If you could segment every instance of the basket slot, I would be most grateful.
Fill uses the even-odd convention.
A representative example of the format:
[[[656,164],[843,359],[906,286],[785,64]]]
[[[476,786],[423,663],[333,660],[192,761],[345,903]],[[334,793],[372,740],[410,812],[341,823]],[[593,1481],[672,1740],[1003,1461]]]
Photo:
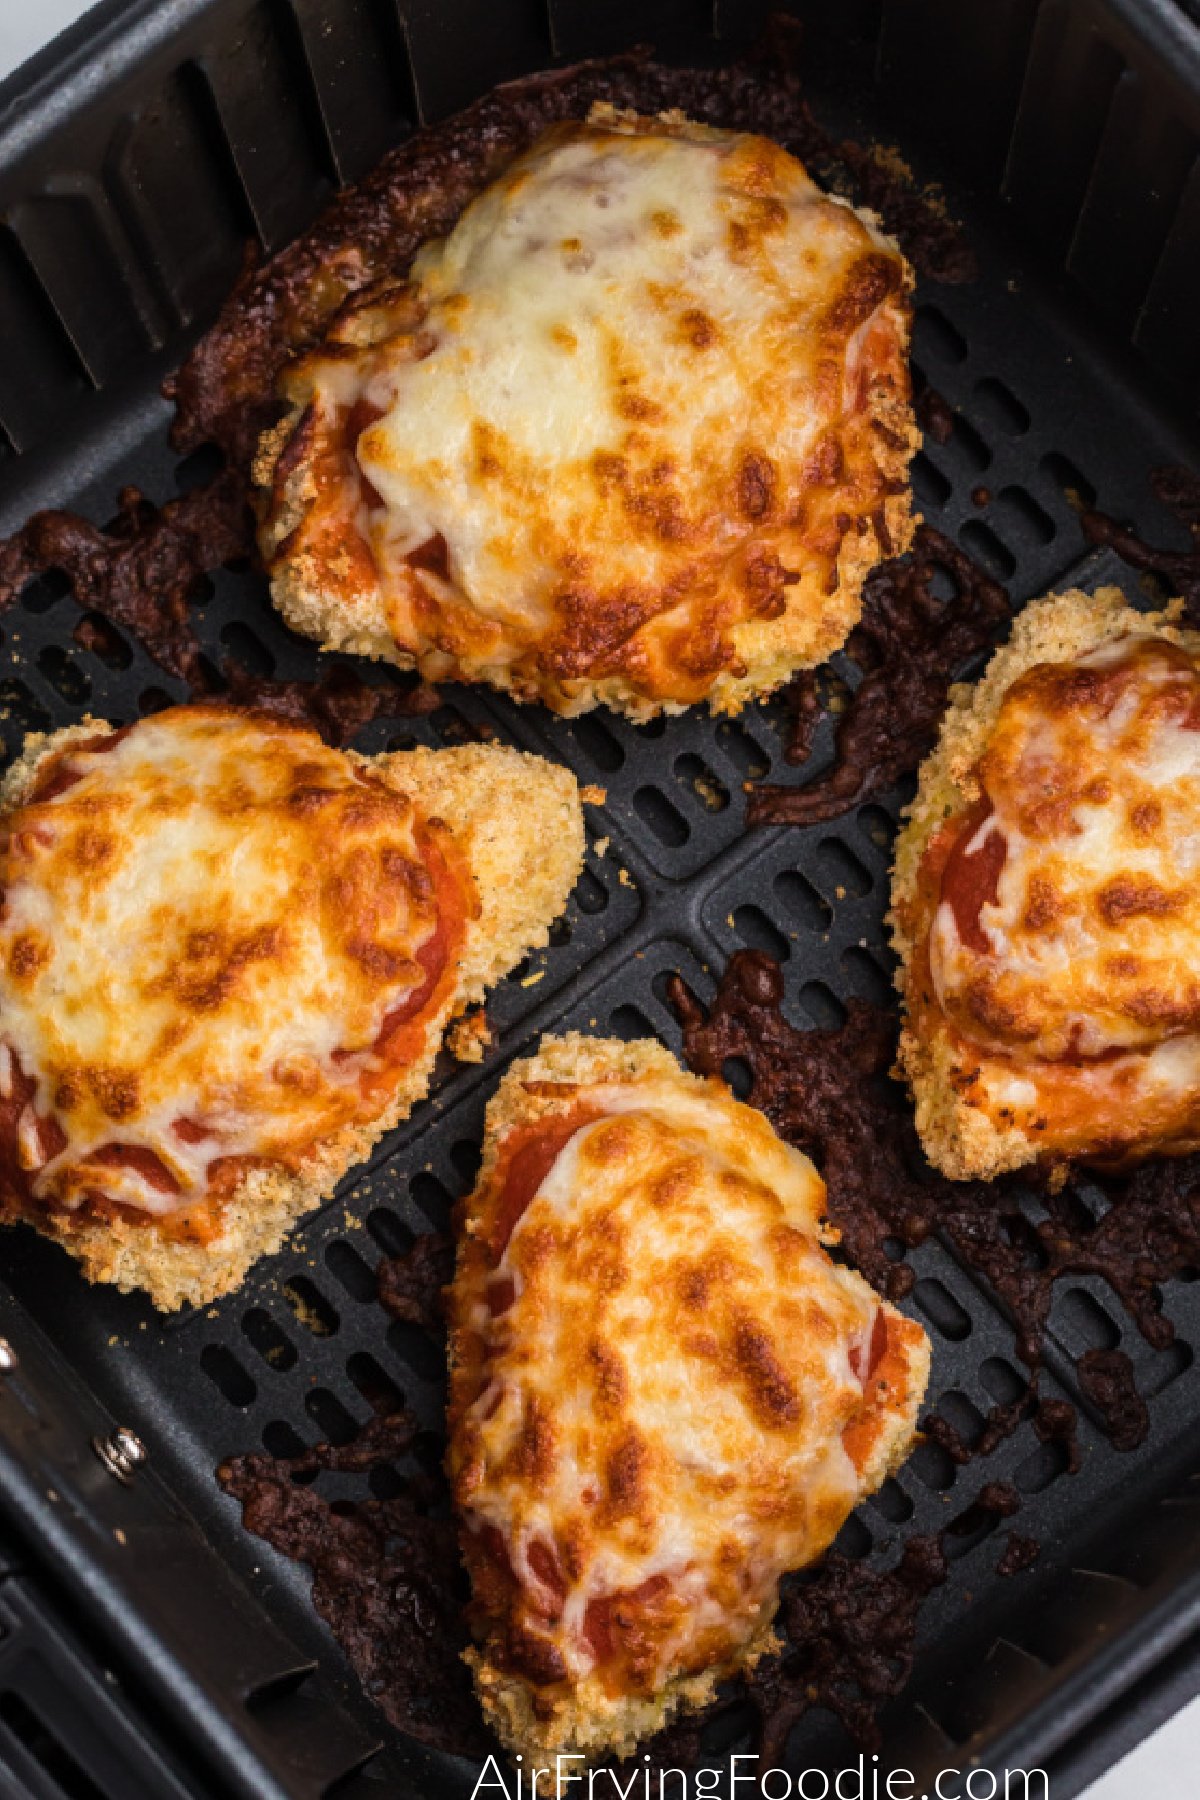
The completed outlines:
[[[1161,94],[1130,69],[1119,80],[1066,265],[1107,318],[1126,333],[1130,330],[1157,263],[1197,153],[1197,138],[1172,111],[1163,109]]]
[[[993,183],[1000,175],[1009,141],[1039,0],[994,0],[986,7],[965,7],[956,0],[939,0],[916,6],[909,0],[885,0],[878,54],[879,79],[907,115],[931,126],[939,143],[951,150],[956,171]]]
[[[620,52],[636,41],[663,41],[684,32],[694,37],[711,32],[713,25],[713,0],[609,0],[599,9],[588,0],[548,0],[549,19],[555,55],[571,58]],[[756,11],[753,5],[741,9],[742,16],[737,22],[739,36],[746,29],[745,14]]]
[[[395,0],[397,16],[404,20],[412,64],[415,97],[420,122],[430,122],[462,108],[500,82],[545,66],[554,53],[549,18],[540,0],[491,0],[483,7],[447,0],[412,0],[402,6]]]
[[[337,174],[296,22],[288,9],[262,1],[249,12],[236,56],[209,54],[194,71],[209,97],[209,113],[219,127],[223,159],[236,180],[260,243],[272,251],[297,233],[313,215],[314,202],[327,195]]]
[[[106,160],[106,185],[128,233],[174,324],[182,326],[216,311],[239,269],[245,241],[254,234],[255,220],[236,170],[209,85],[197,64],[185,64],[163,86],[154,105],[118,123]]]
[[[1049,252],[1061,258],[1071,241],[1124,64],[1120,52],[1094,29],[1089,9],[1057,0],[1047,0],[1039,14],[1004,177],[1003,192],[1035,239]]]
[[[7,447],[20,452],[45,435],[48,426],[61,417],[90,386],[86,369],[54,304],[31,265],[21,243],[11,227],[0,224],[0,314],[5,342],[22,344],[21,356],[6,356],[0,366],[0,421]]]
[[[63,178],[54,191],[32,198],[12,212],[11,222],[33,274],[45,290],[90,381],[99,388],[132,360],[161,345],[166,324],[154,297],[140,277],[110,205],[99,184],[84,176]]]
[[[1134,332],[1135,343],[1158,372],[1169,378],[1176,393],[1190,410],[1200,398],[1200,332],[1196,331],[1197,298],[1200,294],[1200,159],[1191,168]]]
[[[289,0],[288,16],[293,19],[298,44],[306,62],[336,178],[344,184],[355,180],[371,169],[383,153],[414,128],[418,114],[405,20],[386,0]]]

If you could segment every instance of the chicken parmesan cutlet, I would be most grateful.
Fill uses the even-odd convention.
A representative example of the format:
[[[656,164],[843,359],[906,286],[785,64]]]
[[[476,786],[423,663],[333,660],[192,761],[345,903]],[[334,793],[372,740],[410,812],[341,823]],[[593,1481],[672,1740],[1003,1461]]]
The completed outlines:
[[[530,1757],[623,1755],[677,1712],[706,1704],[718,1683],[773,1650],[779,1577],[819,1556],[854,1509],[908,1454],[931,1356],[925,1332],[827,1254],[837,1235],[823,1220],[825,1187],[809,1159],[780,1141],[762,1114],[736,1100],[721,1081],[687,1075],[661,1045],[571,1036],[549,1040],[507,1074],[489,1108],[480,1182],[460,1207],[458,1263],[450,1295],[451,1363],[448,1466],[473,1595],[468,1616],[476,1646],[466,1653],[486,1717],[510,1751]]]
[[[28,1222],[76,1255],[89,1279],[145,1290],[164,1310],[226,1293],[424,1094],[447,1021],[545,939],[581,869],[584,839],[578,787],[568,771],[516,750],[485,745],[369,758],[328,748],[312,730],[268,716],[208,704],[172,708],[120,730],[95,720],[30,742],[0,789],[0,1218]]]
[[[912,539],[908,463],[920,440],[911,411],[908,354],[912,269],[872,216],[818,189],[799,161],[769,139],[692,124],[679,112],[646,118],[599,103],[585,120],[555,124],[468,205],[450,234],[423,246],[403,283],[381,284],[346,303],[321,344],[285,368],[280,391],[290,411],[259,450],[260,542],[277,606],[292,628],[331,646],[419,669],[428,679],[480,681],[571,715],[604,703],[640,720],[702,702],[728,713],[838,649],[858,618],[864,575]]]
[[[1182,627],[1180,602],[1155,615],[1135,611],[1116,588],[1049,596],[1026,609],[977,686],[957,688],[897,845],[892,920],[906,1015],[899,1062],[914,1091],[918,1132],[932,1163],[954,1179],[988,1177],[1037,1162],[1058,1177],[1073,1160],[1119,1167],[1147,1154],[1200,1150],[1200,633]]]

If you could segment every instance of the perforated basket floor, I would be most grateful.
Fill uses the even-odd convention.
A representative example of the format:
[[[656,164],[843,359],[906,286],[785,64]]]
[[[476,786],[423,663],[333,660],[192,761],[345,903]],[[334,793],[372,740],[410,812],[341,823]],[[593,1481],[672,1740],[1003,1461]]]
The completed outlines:
[[[676,972],[705,1000],[731,951],[748,944],[780,958],[794,1020],[836,1023],[850,994],[887,1002],[892,971],[884,930],[890,845],[904,790],[812,830],[743,831],[741,785],[749,778],[795,779],[782,760],[782,708],[769,703],[719,725],[698,714],[637,729],[603,712],[571,723],[453,687],[430,719],[364,731],[360,749],[452,742],[482,724],[606,787],[584,874],[551,946],[504,982],[487,1007],[498,1043],[477,1068],[441,1062],[432,1097],[240,1293],[205,1311],[164,1322],[139,1300],[83,1287],[67,1259],[24,1232],[4,1239],[3,1279],[97,1396],[148,1444],[154,1469],[240,1577],[374,1732],[380,1725],[307,1602],[305,1575],[246,1536],[212,1474],[228,1452],[348,1437],[382,1399],[401,1396],[425,1421],[420,1457],[440,1455],[444,1371],[427,1339],[374,1304],[374,1265],[447,1216],[475,1172],[484,1107],[504,1065],[545,1031],[576,1028],[680,1042],[664,988]],[[580,5],[553,5],[554,43],[516,8],[476,8],[452,68],[449,16],[410,8],[407,42],[388,8],[354,4],[188,8],[129,8],[162,28],[148,49],[132,50],[102,131],[82,99],[33,145],[36,180],[0,235],[0,307],[6,316],[0,412],[10,442],[0,504],[8,525],[47,499],[105,518],[123,480],[162,498],[203,468],[178,469],[167,450],[157,380],[225,288],[247,223],[277,242],[307,217],[335,174],[354,175],[400,132],[417,95],[430,112],[462,101],[489,77],[632,32]],[[918,1768],[984,1760],[1051,1763],[1068,1736],[1191,1628],[1200,1563],[1198,1289],[1180,1280],[1163,1297],[1179,1335],[1167,1350],[1151,1352],[1098,1281],[1061,1284],[1051,1320],[1046,1388],[1080,1407],[1083,1470],[1068,1478],[1063,1451],[1024,1426],[988,1460],[960,1469],[930,1442],[845,1527],[842,1549],[888,1562],[909,1530],[938,1530],[967,1509],[985,1479],[1011,1479],[1025,1500],[1018,1525],[1044,1545],[1036,1570],[1005,1581],[994,1574],[1000,1540],[984,1526],[950,1539],[953,1573],[923,1612],[917,1672],[888,1718],[884,1758]],[[1022,600],[1056,586],[1135,578],[1106,555],[1085,554],[1072,499],[1083,495],[1165,540],[1177,532],[1151,496],[1149,470],[1188,453],[1124,339],[1051,271],[1038,275],[1019,219],[949,183],[949,201],[981,258],[977,283],[920,289],[914,361],[956,410],[953,437],[918,456],[913,476],[921,509]],[[26,730],[75,722],[86,710],[120,722],[182,696],[133,642],[105,662],[73,644],[74,602],[43,582],[0,625],[0,726],[10,755]],[[935,1240],[911,1254],[918,1277],[910,1302],[935,1342],[931,1401],[968,1435],[1022,1384],[1009,1325],[986,1290]],[[200,610],[204,642],[279,676],[312,674],[317,658],[273,617],[259,576],[223,570]],[[1140,1450],[1118,1456],[1095,1428],[1072,1368],[1082,1351],[1119,1345],[1132,1355],[1152,1426]],[[343,1792],[470,1793],[475,1770],[391,1738],[382,1759]],[[143,303],[126,314],[119,256],[108,258],[112,285],[90,311],[79,299],[89,257],[114,217],[138,253]],[[843,63],[857,97],[816,79],[811,99],[824,121],[868,136],[869,62],[848,43]],[[1100,167],[1112,106],[1131,107],[1120,47],[1107,44],[1090,167]],[[827,1716],[812,1714],[793,1740],[797,1763],[833,1764],[852,1750]],[[673,45],[712,51],[696,7],[651,8]],[[1001,7],[1022,56],[1068,7]],[[46,175],[78,163],[101,173],[73,184]],[[922,175],[952,172],[901,143]],[[830,755],[827,722],[812,767]]]

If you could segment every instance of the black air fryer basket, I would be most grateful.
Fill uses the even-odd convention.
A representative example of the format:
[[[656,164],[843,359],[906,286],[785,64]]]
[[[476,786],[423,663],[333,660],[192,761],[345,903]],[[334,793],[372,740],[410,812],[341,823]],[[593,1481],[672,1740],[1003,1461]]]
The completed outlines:
[[[749,945],[779,957],[795,1022],[836,1023],[850,994],[886,1000],[892,975],[883,927],[891,836],[906,788],[823,826],[746,832],[740,790],[748,776],[789,780],[778,704],[718,724],[697,713],[640,730],[603,711],[571,724],[479,691],[450,689],[429,719],[372,724],[358,746],[451,741],[479,728],[560,759],[608,791],[582,881],[551,946],[506,981],[488,1006],[499,1041],[479,1067],[443,1063],[433,1095],[241,1291],[213,1307],[164,1321],[139,1299],[83,1285],[67,1257],[23,1231],[0,1244],[0,1427],[0,1789],[59,1800],[212,1795],[297,1800],[466,1799],[478,1767],[407,1741],[384,1725],[310,1605],[305,1573],[247,1534],[213,1474],[228,1453],[349,1437],[383,1391],[402,1394],[440,1445],[443,1370],[428,1341],[374,1304],[375,1263],[434,1225],[472,1180],[485,1101],[506,1062],[545,1031],[578,1028],[680,1041],[665,985],[675,971],[705,1000],[732,951]],[[216,313],[252,236],[275,249],[403,136],[514,74],[651,40],[669,62],[725,59],[758,35],[766,8],[729,0],[108,0],[0,90],[0,533],[49,504],[105,520],[126,481],[160,500],[206,475],[204,453],[181,466],[168,450],[161,381]],[[919,288],[914,362],[956,411],[952,435],[916,458],[917,504],[1020,601],[1053,587],[1137,578],[1082,540],[1079,496],[1170,544],[1181,530],[1153,498],[1150,470],[1194,457],[1200,370],[1200,21],[1189,0],[801,0],[807,92],[818,119],[836,133],[897,146],[922,181],[938,181],[981,262],[975,283]],[[982,1479],[1014,1483],[1043,1552],[1032,1571],[1002,1579],[988,1519],[952,1537],[951,1577],[923,1609],[913,1680],[885,1714],[881,1766],[968,1767],[1047,1769],[1054,1800],[1066,1800],[1198,1685],[1190,1643],[1200,1615],[1200,1289],[1181,1278],[1163,1292],[1174,1343],[1152,1351],[1099,1280],[1060,1282],[1047,1340],[1044,1391],[1080,1408],[1081,1472],[1026,1422],[986,1463],[961,1470],[931,1441],[849,1522],[839,1547],[890,1564],[904,1535],[966,1516]],[[10,756],[27,730],[71,724],[88,711],[122,722],[184,695],[131,640],[102,658],[73,642],[74,601],[42,580],[0,622],[0,727]],[[1010,1325],[988,1292],[935,1238],[913,1253],[913,1304],[935,1343],[930,1401],[967,1431],[1021,1382]],[[197,615],[207,649],[281,676],[312,674],[317,658],[272,616],[259,575],[222,569]],[[1139,1449],[1120,1455],[1097,1428],[1074,1368],[1084,1350],[1120,1347],[1132,1356],[1151,1427]],[[792,1739],[795,1765],[835,1767],[858,1753],[828,1714],[812,1712]],[[831,754],[826,722],[812,766]]]

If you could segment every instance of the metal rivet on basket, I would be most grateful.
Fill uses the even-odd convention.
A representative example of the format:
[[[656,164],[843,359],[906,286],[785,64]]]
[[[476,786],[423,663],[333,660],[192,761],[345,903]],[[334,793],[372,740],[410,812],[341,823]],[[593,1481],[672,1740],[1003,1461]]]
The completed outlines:
[[[106,1438],[95,1436],[92,1440],[92,1448],[109,1473],[124,1484],[129,1486],[136,1471],[147,1459],[147,1452],[144,1445],[134,1432],[126,1427],[118,1427]]]
[[[17,1354],[7,1339],[0,1337],[0,1375],[9,1374],[16,1369],[18,1362]]]

